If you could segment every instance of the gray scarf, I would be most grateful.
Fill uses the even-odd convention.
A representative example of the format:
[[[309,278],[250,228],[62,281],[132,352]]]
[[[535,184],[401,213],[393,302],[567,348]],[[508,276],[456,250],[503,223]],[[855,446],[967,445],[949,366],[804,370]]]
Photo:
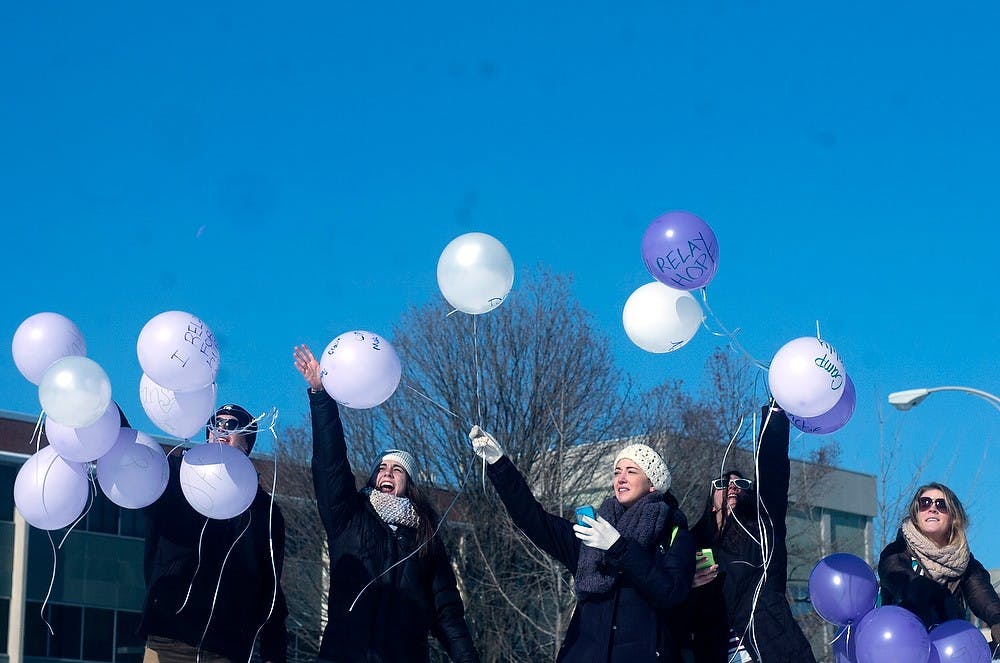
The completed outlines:
[[[416,529],[420,523],[420,519],[412,503],[408,498],[395,496],[366,488],[370,502],[381,519],[389,525],[403,526]]]
[[[634,540],[642,548],[651,550],[666,525],[670,510],[669,506],[664,502],[662,493],[654,492],[646,494],[629,507],[624,507],[613,497],[607,498],[598,509],[598,513],[618,530],[621,536]],[[617,570],[609,566],[605,558],[606,551],[581,545],[575,578],[575,586],[578,597],[583,598],[590,594],[601,594],[610,591],[614,586]]]
[[[970,555],[967,544],[951,544],[941,547],[926,537],[908,517],[902,523],[901,530],[911,553],[924,569],[929,577],[937,582],[948,586],[952,592],[956,586],[959,579],[965,572],[968,566]]]

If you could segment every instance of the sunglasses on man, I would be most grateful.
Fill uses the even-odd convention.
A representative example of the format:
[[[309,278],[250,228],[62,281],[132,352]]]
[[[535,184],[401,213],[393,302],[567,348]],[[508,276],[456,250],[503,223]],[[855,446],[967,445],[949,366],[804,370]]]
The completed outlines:
[[[728,485],[732,485],[742,490],[749,490],[752,484],[751,480],[743,478],[733,478],[728,481]],[[721,490],[726,487],[727,483],[724,479],[713,479],[711,483],[714,489]]]
[[[943,498],[939,498],[933,499],[929,497],[920,497],[918,500],[919,511],[926,511],[930,509],[932,505],[941,513],[948,513],[948,506],[946,500]]]
[[[224,431],[231,432],[236,431],[240,428],[239,421],[234,418],[215,418],[211,424],[213,429],[217,431]]]

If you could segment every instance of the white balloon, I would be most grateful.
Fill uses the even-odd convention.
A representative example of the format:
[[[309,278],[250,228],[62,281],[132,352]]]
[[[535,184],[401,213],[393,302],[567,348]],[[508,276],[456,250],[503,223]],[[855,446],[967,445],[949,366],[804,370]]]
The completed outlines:
[[[252,503],[257,491],[258,475],[251,461],[242,451],[221,443],[207,443],[190,448],[185,454],[181,464],[180,481],[183,494],[191,506],[200,513],[210,518],[223,520],[234,517],[244,512]]]
[[[68,526],[81,516],[88,500],[89,486],[86,467],[82,464],[63,460],[51,446],[41,449],[30,457],[18,471],[14,486],[14,499],[18,510],[29,524],[44,530],[54,530]]]
[[[146,414],[155,425],[169,435],[185,439],[189,439],[206,429],[206,424],[215,410],[218,386],[214,383],[200,389],[184,392],[171,390],[156,384],[149,376],[142,374],[139,391],[140,400]]]
[[[358,409],[372,408],[384,402],[394,393],[401,379],[401,365],[397,353],[389,343],[378,335],[368,331],[358,330],[341,334],[328,344],[320,359],[320,377],[325,390],[337,402],[347,407]]]
[[[510,292],[514,277],[514,267],[512,259],[505,246],[493,236],[478,231],[461,235],[450,242],[443,251],[437,264],[437,278],[440,290],[445,298],[455,309],[471,314],[482,314],[499,306]]]
[[[800,337],[787,342],[774,356],[770,364],[768,375],[769,388],[775,400],[787,413],[801,417],[814,417],[826,413],[837,404],[844,392],[847,376],[843,363],[835,349],[829,344],[814,337]]]
[[[89,462],[101,457],[114,446],[121,428],[121,416],[115,403],[111,402],[103,415],[91,425],[77,428],[66,426],[48,417],[45,422],[45,433],[49,443],[63,459],[76,462]]]
[[[174,391],[190,391],[204,388],[214,382],[219,368],[220,358],[214,333],[200,318],[182,311],[167,311],[151,318],[140,332],[137,343],[137,356],[144,373],[157,384]]]
[[[131,428],[121,428],[114,447],[96,462],[98,483],[109,500],[123,508],[136,509],[145,507],[156,501],[165,490],[169,477],[169,467],[166,456],[160,444],[147,435]]]
[[[664,353],[673,351],[683,346],[694,336],[701,324],[704,315],[697,301],[689,292],[669,287],[658,280],[639,287],[628,297],[623,310],[623,325],[628,336],[637,346],[649,352]]]
[[[78,356],[68,356],[54,362],[46,371],[39,385],[39,400],[48,417],[66,426],[77,428],[87,427],[94,423],[105,414],[111,403],[111,386],[107,375],[101,366],[89,358]]]
[[[33,384],[38,385],[47,369],[57,360],[67,356],[86,356],[86,345],[80,329],[70,320],[60,314],[49,312],[42,312],[31,316],[23,321],[16,330],[12,342],[12,353],[14,361],[21,374]]]

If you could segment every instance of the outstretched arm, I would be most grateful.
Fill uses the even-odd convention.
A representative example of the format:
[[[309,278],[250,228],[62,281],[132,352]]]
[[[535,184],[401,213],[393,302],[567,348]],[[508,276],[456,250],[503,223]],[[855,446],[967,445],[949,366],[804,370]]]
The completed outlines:
[[[328,535],[333,536],[339,532],[358,506],[358,494],[355,488],[354,478],[347,455],[346,442],[337,404],[323,389],[319,374],[321,370],[308,345],[295,346],[293,354],[295,366],[308,384],[313,440],[312,473],[320,516]]]

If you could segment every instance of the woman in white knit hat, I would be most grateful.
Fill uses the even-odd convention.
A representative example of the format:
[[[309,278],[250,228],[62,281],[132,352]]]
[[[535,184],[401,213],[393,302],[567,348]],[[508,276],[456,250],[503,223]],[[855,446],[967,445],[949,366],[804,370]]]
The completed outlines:
[[[679,644],[673,632],[674,610],[688,595],[694,572],[694,546],[683,514],[670,491],[670,474],[661,456],[645,444],[631,444],[620,451],[615,458],[611,486],[613,493],[597,509],[596,518],[581,517],[583,524],[572,523],[545,510],[532,495],[525,480],[495,439],[476,425],[470,433],[474,451],[489,463],[489,476],[514,522],[536,545],[567,567],[574,576],[577,604],[557,659],[561,662],[613,662],[632,663],[680,661]]]

